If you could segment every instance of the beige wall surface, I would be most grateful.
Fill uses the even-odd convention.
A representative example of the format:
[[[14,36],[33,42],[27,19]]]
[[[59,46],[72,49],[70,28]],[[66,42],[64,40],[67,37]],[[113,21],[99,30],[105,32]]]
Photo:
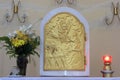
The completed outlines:
[[[13,0],[0,0],[0,36],[7,35],[9,32],[13,32],[14,30],[19,29],[19,26],[24,25],[28,25],[33,23],[39,19],[44,17],[47,13],[56,8],[63,6],[67,6],[73,8],[77,10],[85,17],[89,24],[90,28],[90,76],[97,77],[103,76],[102,75],[100,72],[103,68],[102,56],[106,54],[110,54],[111,55],[113,59],[112,64],[112,69],[114,72],[113,76],[120,76],[120,61],[119,63],[120,57],[120,35],[119,37],[120,31],[120,22],[119,22],[117,17],[115,17],[114,22],[110,25],[109,26],[105,24],[105,20],[104,20],[106,16],[110,17],[111,20],[112,15],[112,11],[111,2],[113,1],[115,5],[118,2],[120,2],[120,0],[73,0],[75,1],[73,5],[65,4],[58,5],[55,1],[56,0],[21,0],[20,13],[26,13],[28,17],[26,22],[24,23],[20,23],[17,19],[17,18],[16,14],[12,22],[6,22],[5,17],[5,15],[8,11],[10,14],[11,6],[11,1]],[[0,76],[8,76],[12,68],[12,67],[16,65],[16,59],[12,58],[11,60],[8,55],[5,54],[5,50],[1,48],[0,53]],[[27,70],[27,76],[40,76],[39,71],[40,67],[39,69],[39,57],[35,56],[32,56],[32,60],[31,61],[28,65]],[[39,31],[40,26],[40,21],[33,26],[33,27],[36,31],[39,36],[40,30]],[[40,49],[36,49],[40,52]],[[14,0],[16,1],[18,0]]]

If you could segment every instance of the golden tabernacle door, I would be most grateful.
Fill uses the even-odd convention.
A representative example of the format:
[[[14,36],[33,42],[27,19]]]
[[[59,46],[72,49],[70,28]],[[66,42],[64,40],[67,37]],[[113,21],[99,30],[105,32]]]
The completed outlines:
[[[41,44],[40,51],[41,49],[40,58],[40,75],[43,76],[88,76],[89,74],[89,30],[87,21],[85,20],[83,16],[80,15],[80,13],[73,9],[64,7],[62,7],[54,10],[49,13],[48,14],[43,20],[40,27]]]

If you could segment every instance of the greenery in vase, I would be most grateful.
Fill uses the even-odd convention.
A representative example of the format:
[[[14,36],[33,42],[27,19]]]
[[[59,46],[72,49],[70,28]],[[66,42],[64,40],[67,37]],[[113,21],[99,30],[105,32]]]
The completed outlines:
[[[35,31],[31,30],[32,26],[33,25],[25,26],[24,25],[19,28],[21,29],[14,31],[16,32],[10,33],[9,32],[8,36],[4,36],[0,37],[0,42],[4,42],[3,46],[0,48],[5,47],[5,48],[7,52],[5,53],[10,55],[10,57],[14,57],[21,56],[27,57],[31,55],[34,55],[35,54],[39,56],[39,54],[36,50],[36,49],[40,44],[40,36],[37,36],[35,33]]]

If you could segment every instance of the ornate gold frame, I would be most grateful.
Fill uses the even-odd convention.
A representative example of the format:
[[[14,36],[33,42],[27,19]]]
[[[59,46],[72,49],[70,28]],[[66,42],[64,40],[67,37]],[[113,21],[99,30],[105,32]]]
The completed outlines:
[[[60,8],[55,9],[48,13],[43,19],[40,26],[40,31],[41,41],[40,52],[41,50],[40,54],[41,52],[40,57],[40,75],[43,76],[89,76],[89,27],[87,22],[85,18],[77,11],[71,8],[64,7],[60,7]],[[44,42],[45,38],[44,35],[45,35],[44,33],[45,25],[56,15],[60,13],[67,13],[71,14],[77,18],[81,23],[83,23],[86,34],[85,34],[87,38],[87,41],[85,43],[85,53],[84,51],[86,58],[83,59],[85,59],[84,63],[86,63],[85,69],[83,70],[76,70],[78,69],[74,70],[73,69],[71,70],[64,70],[66,69],[59,70],[61,69],[53,70],[44,70],[44,64],[45,66],[44,59],[45,55],[44,54],[44,48],[45,50]]]

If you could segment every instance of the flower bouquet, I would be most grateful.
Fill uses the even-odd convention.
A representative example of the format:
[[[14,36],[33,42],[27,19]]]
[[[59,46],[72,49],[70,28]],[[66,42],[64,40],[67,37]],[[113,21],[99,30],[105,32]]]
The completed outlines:
[[[36,50],[36,49],[40,44],[40,37],[35,34],[35,31],[31,30],[32,26],[33,25],[26,26],[22,25],[24,26],[21,26],[19,30],[14,31],[13,33],[9,33],[8,36],[4,36],[0,37],[0,42],[4,42],[3,47],[5,47],[6,51],[6,54],[9,54],[11,58],[12,57],[16,57],[17,59],[17,65],[19,69],[20,70],[19,75],[24,75],[26,74],[25,70],[26,72],[26,68],[28,61],[28,59],[27,58],[31,56],[29,55],[33,55],[37,54],[35,55],[39,56],[39,54]]]

